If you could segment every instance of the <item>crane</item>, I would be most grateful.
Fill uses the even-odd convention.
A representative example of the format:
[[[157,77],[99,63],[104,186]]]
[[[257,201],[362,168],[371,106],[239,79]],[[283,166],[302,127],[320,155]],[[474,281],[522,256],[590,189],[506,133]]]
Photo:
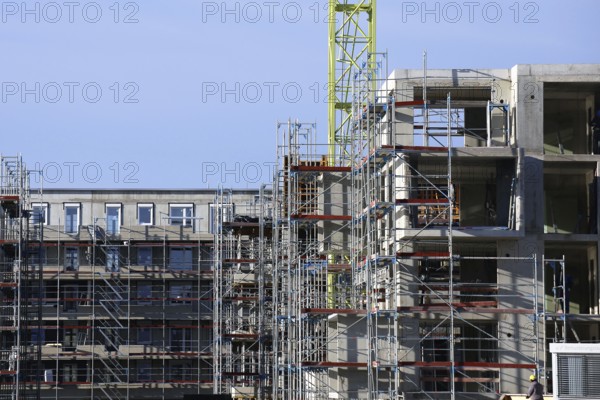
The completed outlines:
[[[329,163],[333,164],[337,162],[342,163],[350,158],[350,128],[352,109],[352,91],[353,73],[372,57],[376,51],[376,0],[329,0],[329,48],[328,71],[328,143]]]

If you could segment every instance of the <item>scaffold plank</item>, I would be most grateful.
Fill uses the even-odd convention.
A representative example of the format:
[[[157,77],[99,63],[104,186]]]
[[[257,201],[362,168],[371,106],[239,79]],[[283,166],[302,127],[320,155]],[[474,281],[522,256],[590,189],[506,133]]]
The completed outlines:
[[[348,215],[334,215],[312,214],[294,214],[290,216],[294,220],[305,220],[328,221],[349,221],[353,218]]]
[[[423,106],[427,103],[423,100],[414,100],[410,101],[398,101],[394,102],[394,106],[399,108],[404,107],[416,107]]]
[[[397,255],[398,258],[415,259],[429,259],[434,258],[445,259],[449,258],[450,254],[449,252],[444,252],[438,251],[440,252],[431,251],[427,252],[423,251],[421,252],[398,252]]]
[[[292,166],[289,168],[293,171],[306,172],[351,172],[351,167],[335,166],[323,166],[325,165],[319,166],[299,165],[297,166]]]
[[[496,301],[474,301],[470,302],[455,302],[451,304],[452,308],[464,309],[466,310],[476,309],[490,310],[486,307],[496,307],[498,302]],[[442,311],[447,310],[451,307],[446,304],[430,304],[432,305],[412,306],[408,306],[398,307],[398,312],[411,312]]]
[[[339,367],[344,368],[364,368],[369,365],[365,362],[337,362],[323,361],[321,362],[301,362],[301,367],[324,368],[335,368]]]
[[[0,202],[17,202],[20,200],[20,196],[16,195],[0,195]]]
[[[449,149],[446,147],[441,146],[437,147],[431,146],[412,146],[398,145],[394,146],[390,145],[383,145],[382,148],[385,149],[393,150],[397,152],[407,152],[430,153],[447,153]]]
[[[426,199],[412,198],[410,199],[397,199],[396,202],[397,205],[420,205],[427,206],[425,205],[438,206],[450,206],[450,201],[446,198],[435,199],[435,198]]]
[[[453,285],[453,292],[474,293],[498,293],[498,288],[491,286],[480,286],[476,287],[472,286],[465,286],[458,284]],[[449,291],[449,285],[419,285],[420,290]]]
[[[329,272],[338,272],[351,271],[352,269],[352,265],[350,264],[328,264],[327,268]]]
[[[500,381],[499,378],[475,377],[470,377],[454,376],[454,382],[467,383],[497,383]],[[421,376],[421,381],[426,382],[449,382],[452,380],[448,377],[433,377]]]
[[[486,362],[456,362],[452,363],[448,361],[429,362],[425,361],[400,361],[397,366],[415,366],[429,368],[449,368],[454,364],[455,368],[464,369],[480,369],[484,370],[489,369],[535,369],[537,364],[529,363],[508,363]]]
[[[325,308],[304,308],[300,311],[304,314],[366,314],[368,311],[361,309],[347,309]]]

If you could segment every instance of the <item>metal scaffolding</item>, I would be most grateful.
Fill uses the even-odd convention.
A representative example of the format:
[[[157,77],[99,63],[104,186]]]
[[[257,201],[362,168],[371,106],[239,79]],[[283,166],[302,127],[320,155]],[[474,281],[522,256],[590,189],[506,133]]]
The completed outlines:
[[[214,393],[231,395],[236,398],[269,398],[272,390],[270,372],[272,367],[271,354],[272,333],[271,329],[272,311],[272,258],[271,234],[272,228],[272,201],[270,191],[263,186],[253,202],[249,204],[235,204],[231,192],[220,189],[217,194],[213,206],[214,240],[214,313],[213,320],[214,348]]]
[[[92,397],[97,389],[105,398],[117,400],[129,398],[129,372],[131,368],[130,350],[131,312],[131,278],[130,258],[123,250],[127,250],[120,240],[107,232],[114,233],[114,229],[106,218],[94,218],[94,224],[87,229],[91,239],[92,263],[92,314],[94,318],[90,320],[92,337],[90,343],[103,343],[105,352],[94,351],[92,361],[93,378]],[[88,331],[83,331],[78,340],[85,343]]]
[[[459,92],[459,102],[453,102],[450,89],[443,98],[438,91],[420,87],[403,86],[388,78],[385,54],[369,54],[361,69],[355,71],[351,128],[343,139],[345,156],[327,157],[318,142],[315,125],[290,121],[278,125],[278,167],[274,184],[275,213],[273,239],[275,246],[274,299],[274,398],[289,399],[366,398],[371,399],[485,397],[502,391],[502,383],[529,372],[543,373],[543,293],[539,291],[539,253],[517,248],[520,235],[516,221],[517,193],[523,162],[518,154],[485,151],[485,146],[507,146],[509,130],[502,130],[505,140],[490,142],[491,132],[470,132],[465,123],[464,107],[482,103],[470,101],[468,92]],[[486,194],[483,215],[470,215],[460,200],[471,190]],[[473,157],[462,157],[456,146],[468,136],[476,137],[483,148],[475,164]],[[509,189],[500,196],[501,187]],[[489,112],[489,102],[482,105]]]
[[[372,89],[381,84],[387,75],[386,57],[382,54],[370,54],[367,61],[355,75],[352,127],[353,147],[352,179],[353,209],[352,232],[352,263],[354,274],[354,284],[363,297],[364,306],[366,310],[366,331],[367,375],[365,396],[370,399],[396,399],[399,395],[398,353],[399,326],[398,301],[398,276],[396,256],[394,209],[395,205],[394,190],[394,141],[390,116],[387,111],[388,99],[384,88]]]
[[[539,318],[543,313],[538,277],[537,254],[501,257],[495,244],[496,230],[509,231],[505,236],[517,238],[513,213],[507,212],[506,225],[497,221],[491,210],[479,229],[489,228],[489,236],[481,235],[481,239],[454,238],[456,229],[467,229],[467,212],[460,208],[461,184],[480,180],[469,161],[456,157],[457,151],[453,148],[458,136],[470,134],[464,127],[460,108],[454,106],[449,92],[445,99],[427,100],[426,86],[420,88],[406,87],[395,81],[388,81],[384,55],[373,54],[356,75],[353,114],[353,227],[352,264],[358,293],[364,293],[367,313],[368,399],[420,396],[456,398],[458,392],[495,393],[500,391],[501,375],[512,369],[539,371],[543,368],[540,358],[543,347],[543,326]],[[477,167],[484,169],[486,162],[492,165],[512,163],[512,186],[518,178],[517,158],[497,159],[482,153]],[[505,277],[509,274],[523,274],[515,282]],[[506,323],[510,319],[515,326]]]
[[[41,355],[38,367],[42,399],[63,399],[87,397],[101,399],[124,399],[139,396],[164,399],[172,397],[173,392],[195,394],[211,390],[212,376],[212,247],[212,237],[192,223],[196,218],[188,214],[181,223],[170,224],[167,218],[153,226],[124,225],[119,217],[114,225],[107,217],[93,217],[93,224],[80,226],[77,218],[73,233],[68,220],[58,225],[43,224],[38,240],[44,239],[37,261],[45,270],[35,297],[41,306],[40,316],[36,317]],[[32,208],[44,216],[47,203],[37,202]]]
[[[0,356],[0,398],[13,400],[22,399],[39,399],[41,375],[41,337],[40,333],[41,307],[40,291],[42,282],[42,270],[39,262],[41,229],[39,216],[33,215],[30,188],[30,174],[20,156],[0,156],[0,265],[2,280],[0,284],[1,301],[0,323],[2,327],[0,334],[1,347]]]
[[[275,256],[274,291],[274,340],[273,399],[327,399],[343,395],[330,378],[339,368],[351,365],[333,355],[342,335],[330,335],[330,325],[337,316],[365,314],[356,310],[356,300],[351,282],[351,270],[349,260],[349,240],[350,223],[348,186],[350,167],[341,165],[340,160],[326,157],[327,144],[319,143],[315,123],[286,122],[278,124],[278,167],[275,178],[274,191],[275,200],[274,231]]]

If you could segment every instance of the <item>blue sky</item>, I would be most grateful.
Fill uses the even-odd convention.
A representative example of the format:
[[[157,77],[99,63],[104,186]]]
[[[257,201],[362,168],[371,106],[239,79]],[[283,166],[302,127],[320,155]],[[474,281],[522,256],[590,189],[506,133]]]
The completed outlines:
[[[130,2],[100,1],[50,2],[46,1],[0,2],[0,45],[2,49],[1,82],[2,155],[21,153],[30,168],[45,171],[45,187],[128,188],[160,188],[255,187],[269,181],[276,155],[275,122],[291,118],[315,122],[324,138],[327,126],[326,102],[327,46],[326,1],[144,1]],[[477,1],[414,1],[378,0],[377,41],[379,50],[389,52],[389,68],[421,68],[423,50],[428,50],[428,68],[509,68],[518,63],[600,63],[600,48],[597,44],[599,0]]]

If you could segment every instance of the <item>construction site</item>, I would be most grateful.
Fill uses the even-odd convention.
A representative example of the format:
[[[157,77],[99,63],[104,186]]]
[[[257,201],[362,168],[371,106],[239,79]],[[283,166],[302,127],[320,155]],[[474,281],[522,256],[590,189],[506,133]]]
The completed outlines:
[[[310,399],[497,399],[502,395],[525,396],[533,374],[545,387],[546,396],[563,399],[600,398],[600,282],[599,269],[600,65],[518,65],[496,69],[429,69],[425,53],[422,69],[389,69],[386,53],[378,52],[375,45],[375,0],[356,3],[330,1],[330,8],[340,17],[329,24],[329,83],[336,90],[329,104],[329,125],[321,132],[316,123],[292,119],[276,124],[277,167],[272,180],[254,189],[201,189],[193,190],[32,188],[29,181],[38,171],[28,169],[20,156],[0,156],[0,399]]]

